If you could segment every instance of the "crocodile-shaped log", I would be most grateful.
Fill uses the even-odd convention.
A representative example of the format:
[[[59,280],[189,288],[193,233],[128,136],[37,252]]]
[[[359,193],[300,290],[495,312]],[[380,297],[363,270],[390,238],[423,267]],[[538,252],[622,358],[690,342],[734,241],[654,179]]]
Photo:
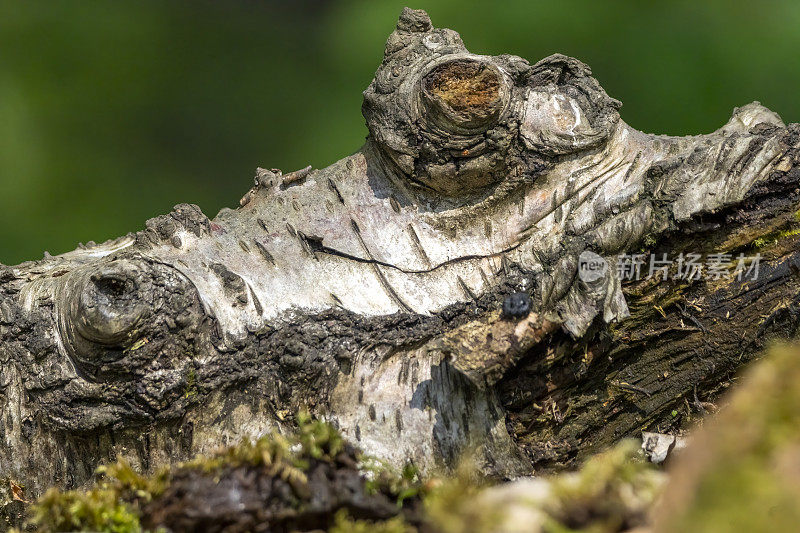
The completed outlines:
[[[326,168],[288,173],[260,168],[239,209],[223,209],[213,220],[186,203],[146,223],[147,229],[116,240],[0,270],[0,471],[36,495],[49,485],[83,485],[100,462],[121,454],[143,471],[291,423],[291,414],[302,405],[330,420],[365,451],[399,465],[410,460],[423,469],[452,464],[466,450],[478,447],[482,468],[506,476],[561,464],[645,427],[668,429],[685,421],[684,397],[700,410],[713,391],[775,331],[789,337],[796,329],[798,286],[795,228],[800,182],[798,151],[800,129],[756,103],[737,109],[725,127],[695,138],[644,135],[619,119],[620,103],[607,95],[583,62],[557,54],[533,64],[513,55],[485,56],[468,53],[456,32],[434,28],[425,12],[405,9],[388,41],[382,63],[364,94],[363,112],[370,134],[361,150]],[[763,255],[759,279],[644,280],[622,283],[616,256],[643,251],[717,253],[755,252]],[[578,276],[579,263],[601,267]]]

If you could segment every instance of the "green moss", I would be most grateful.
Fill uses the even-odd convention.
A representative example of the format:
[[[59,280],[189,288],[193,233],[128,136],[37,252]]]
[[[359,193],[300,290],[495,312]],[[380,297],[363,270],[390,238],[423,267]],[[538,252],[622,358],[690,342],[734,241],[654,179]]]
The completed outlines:
[[[36,502],[32,509],[30,524],[37,531],[45,532],[87,530],[117,532],[140,531],[141,507],[164,492],[170,481],[169,471],[165,469],[150,477],[143,476],[134,471],[127,462],[120,460],[113,464],[100,467],[98,471],[103,480],[89,491],[60,491],[52,489]],[[306,413],[298,413],[297,418],[298,430],[288,438],[275,432],[253,442],[249,440],[209,457],[200,457],[180,465],[175,470],[198,469],[205,473],[212,474],[226,468],[246,465],[266,468],[270,475],[279,476],[293,485],[301,486],[306,483],[305,471],[312,459],[332,462],[345,446],[340,434],[329,424],[313,419]]]
[[[333,462],[337,455],[343,451],[345,443],[338,431],[329,424],[312,418],[307,412],[300,412],[296,418],[298,427],[296,432],[288,437],[275,432],[270,433],[254,441],[247,440],[218,454],[207,457],[198,457],[180,466],[185,469],[197,469],[210,474],[226,468],[243,466],[266,467],[270,475],[279,476],[296,486],[304,485],[307,481],[305,471],[309,466],[311,459]]]
[[[37,531],[56,532],[79,531],[94,531],[118,533],[131,533],[143,531],[140,524],[138,513],[127,504],[121,501],[115,491],[102,488],[98,488],[84,493],[76,491],[60,492],[55,489],[48,490],[35,505],[30,523]]]
[[[196,372],[194,368],[190,368],[187,373],[186,381],[186,385],[184,391],[184,398],[190,398],[197,395],[199,391]]]
[[[474,469],[463,468],[453,477],[443,481],[424,496],[425,518],[433,530],[445,533],[485,533],[501,531],[508,527],[518,530],[529,526],[532,531],[543,531],[551,533],[582,532],[608,533],[625,530],[646,523],[646,513],[659,494],[664,476],[642,458],[638,441],[623,441],[612,449],[589,459],[578,472],[557,475],[542,481],[547,488],[540,491],[521,488],[500,495],[493,494],[490,481],[474,476]],[[513,521],[520,517],[541,522],[520,524]]]
[[[167,471],[163,470],[151,477],[146,477],[136,473],[126,461],[119,459],[116,463],[98,468],[98,474],[102,476],[102,481],[95,487],[88,491],[70,491],[62,492],[55,489],[48,490],[33,506],[29,523],[38,531],[46,532],[65,531],[98,531],[118,533],[140,531],[140,506],[149,502],[166,488],[168,478]]]
[[[614,532],[645,524],[647,511],[660,493],[663,477],[641,455],[639,441],[627,440],[607,451],[590,458],[576,474],[555,477],[551,481],[551,496],[543,508],[548,516],[544,530],[551,533],[562,533],[578,531],[589,532]]]
[[[131,347],[125,351],[131,352],[135,351],[139,349],[149,342],[148,338],[143,337],[135,342]],[[130,333],[131,337],[135,337],[139,330],[135,330],[131,334]]]
[[[789,230],[785,230],[779,233],[779,239],[787,238],[792,237],[798,235],[800,235],[800,228],[796,228]]]
[[[780,230],[776,230],[753,240],[751,244],[755,249],[762,249],[776,244],[785,239],[800,235],[800,228],[796,224],[791,224],[789,228]]]
[[[400,508],[404,501],[410,498],[421,497],[426,493],[418,468],[412,464],[407,464],[399,471],[387,463],[372,457],[363,457],[359,468],[364,472],[366,479],[366,489],[369,494],[375,494],[379,492],[392,496]]]
[[[501,510],[480,505],[477,500],[481,490],[489,485],[488,480],[476,475],[474,465],[470,459],[466,458],[460,464],[453,477],[437,481],[423,500],[426,518],[433,526],[434,530],[443,533],[455,533],[486,532],[495,530],[500,521]]]
[[[780,347],[772,349],[768,356],[753,367],[718,418],[704,428],[694,439],[694,454],[687,457],[668,495],[682,495],[684,502],[670,507],[664,513],[664,531],[693,531],[701,533],[713,533],[727,531],[795,531],[800,520],[800,487],[798,483],[800,468],[800,347]]]
[[[492,482],[474,473],[478,470],[471,461],[464,460],[453,476],[443,479],[434,478],[424,481],[413,464],[396,471],[378,460],[361,458],[361,465],[369,493],[389,495],[398,504],[398,516],[385,520],[366,520],[353,518],[344,511],[336,513],[331,532],[413,533],[416,525],[424,523],[427,530],[445,533],[476,533],[498,531],[506,517],[505,502],[481,497]],[[651,469],[636,458],[636,444],[627,443],[588,461],[579,473],[549,479],[552,497],[544,502],[514,501],[513,506],[530,506],[541,516],[547,516],[547,531],[556,532],[571,530],[609,532],[623,525],[635,524],[654,497],[656,486]],[[122,460],[98,470],[103,480],[89,491],[49,491],[35,504],[31,524],[40,532],[87,530],[115,532],[141,531],[145,520],[141,511],[167,491],[171,478],[167,470],[150,477],[141,476]],[[342,454],[353,457],[339,433],[329,424],[313,419],[305,412],[297,416],[297,431],[287,436],[274,433],[252,442],[248,441],[209,457],[199,457],[174,469],[185,479],[188,469],[195,469],[203,475],[215,476],[231,468],[246,466],[263,469],[272,476],[279,476],[301,492],[309,490],[306,470],[313,460],[341,464]]]
[[[115,463],[99,467],[97,473],[106,480],[101,483],[102,487],[113,490],[122,496],[148,502],[162,493],[167,488],[169,475],[168,469],[164,468],[152,476],[146,477],[136,472],[127,461],[120,459]]]
[[[335,523],[329,530],[330,533],[416,533],[417,529],[409,525],[399,516],[383,521],[352,520],[345,511],[341,510],[335,515]]]
[[[651,234],[649,234],[644,237],[641,250],[642,252],[646,251],[656,244],[657,240],[655,236]]]
[[[298,433],[298,440],[301,446],[302,454],[317,459],[333,460],[344,448],[344,441],[339,433],[332,425],[318,420],[314,420],[308,412],[301,412],[297,415]]]

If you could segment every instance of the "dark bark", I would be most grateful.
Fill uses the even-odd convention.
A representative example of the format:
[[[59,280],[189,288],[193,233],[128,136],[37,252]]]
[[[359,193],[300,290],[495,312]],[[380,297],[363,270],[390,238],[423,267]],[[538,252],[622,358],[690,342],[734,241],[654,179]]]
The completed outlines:
[[[632,317],[613,327],[602,328],[578,342],[562,334],[535,348],[499,385],[503,406],[508,410],[509,429],[529,453],[535,465],[544,470],[571,463],[626,436],[636,436],[643,430],[672,433],[714,411],[714,402],[736,380],[741,367],[760,355],[771,340],[797,338],[800,319],[800,249],[797,233],[800,202],[798,155],[795,147],[792,168],[772,172],[769,181],[752,189],[741,204],[683,222],[644,251],[648,254],[676,256],[681,253],[762,255],[758,279],[703,279],[691,282],[676,280],[646,280],[625,283],[624,289]],[[788,142],[796,147],[800,129],[792,125]]]

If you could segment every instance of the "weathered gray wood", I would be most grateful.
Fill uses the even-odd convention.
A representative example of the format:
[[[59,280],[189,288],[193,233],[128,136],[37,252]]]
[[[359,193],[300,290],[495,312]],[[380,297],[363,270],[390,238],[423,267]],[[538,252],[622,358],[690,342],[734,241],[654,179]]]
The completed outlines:
[[[412,460],[424,469],[451,464],[466,448],[479,447],[483,469],[508,476],[563,464],[644,427],[666,429],[681,422],[684,397],[698,407],[754,354],[767,333],[793,335],[797,324],[796,240],[791,236],[798,204],[798,125],[785,126],[777,115],[756,103],[740,108],[720,130],[700,137],[666,137],[640,133],[619,120],[619,102],[607,96],[584,63],[558,54],[532,65],[515,56],[482,56],[468,53],[455,31],[433,28],[424,11],[405,10],[387,43],[384,59],[365,95],[363,111],[371,134],[362,150],[326,168],[285,174],[261,169],[237,210],[224,209],[212,221],[190,204],[147,222],[147,229],[116,240],[0,270],[0,474],[21,482],[34,496],[50,485],[73,486],[85,483],[98,463],[120,454],[145,471],[291,422],[291,412],[303,405],[332,420],[365,451],[397,464]],[[620,252],[752,252],[756,240],[765,256],[759,282],[633,283],[623,288],[614,264]],[[531,293],[534,312],[522,320],[500,316],[504,297],[519,290]],[[606,261],[613,266],[596,276],[577,276],[580,258]]]

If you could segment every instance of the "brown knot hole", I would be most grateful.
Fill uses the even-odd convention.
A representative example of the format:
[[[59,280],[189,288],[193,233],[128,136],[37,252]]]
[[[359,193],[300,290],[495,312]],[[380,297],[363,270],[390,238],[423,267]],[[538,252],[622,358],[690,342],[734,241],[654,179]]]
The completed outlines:
[[[425,77],[425,88],[428,93],[440,99],[453,110],[460,113],[480,113],[481,109],[492,110],[500,100],[500,90],[501,82],[496,70],[481,62],[460,60],[446,63],[435,68]]]
[[[497,119],[502,107],[504,81],[499,70],[488,62],[466,59],[457,59],[435,66],[423,79],[422,90],[431,122],[455,133],[476,133],[485,129]]]

